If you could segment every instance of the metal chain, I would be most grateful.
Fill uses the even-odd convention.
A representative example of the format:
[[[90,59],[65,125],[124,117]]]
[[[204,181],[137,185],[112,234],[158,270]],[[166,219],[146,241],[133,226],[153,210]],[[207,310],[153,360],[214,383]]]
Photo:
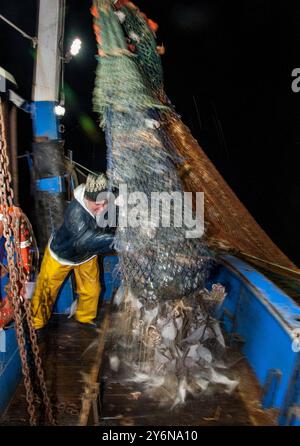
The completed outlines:
[[[56,410],[59,415],[65,414],[66,415],[78,416],[80,413],[80,402],[77,403],[59,402],[60,403],[52,404],[52,407]],[[35,400],[36,403],[41,404],[41,399],[38,397],[36,397]]]
[[[46,414],[51,425],[56,425],[52,410],[49,397],[47,391],[42,363],[38,346],[36,333],[33,327],[30,301],[25,298],[23,304],[25,310],[27,325],[28,325],[29,333],[34,360],[35,365],[39,382],[43,397],[43,402],[46,410]],[[21,254],[20,245],[20,233],[19,229],[15,224],[14,229],[15,229],[14,238],[17,247],[16,252],[16,258],[17,264],[19,271],[19,276],[23,291],[25,292],[25,285],[29,279],[29,272],[26,272]]]
[[[0,201],[2,206],[3,218],[3,234],[5,238],[5,248],[7,253],[7,257],[10,280],[10,288],[8,293],[8,297],[11,301],[13,307],[18,347],[19,347],[23,376],[24,374],[24,382],[26,393],[26,397],[31,425],[36,425],[36,416],[34,402],[34,394],[27,359],[27,355],[25,343],[25,335],[22,320],[22,315],[21,302],[18,294],[18,282],[17,271],[14,260],[13,232],[11,227],[14,223],[14,216],[9,213],[9,207],[13,208],[13,199],[10,186],[11,176],[8,167],[9,164],[7,152],[3,107],[0,101],[0,190]]]
[[[30,303],[19,295],[21,291],[25,292],[25,285],[27,281],[22,259],[20,252],[18,219],[13,209],[13,191],[10,185],[11,181],[11,176],[9,170],[9,161],[7,153],[7,148],[3,107],[0,98],[0,202],[2,206],[3,214],[3,234],[5,238],[5,247],[7,254],[10,282],[10,288],[8,295],[13,307],[17,339],[20,353],[28,410],[31,425],[37,425],[37,417],[34,402],[35,397],[28,364],[24,329],[22,321],[22,306],[25,310],[26,318],[30,334],[30,338],[36,367],[42,393],[47,416],[50,423],[55,424],[45,382],[37,340],[36,334],[32,324]],[[11,214],[9,208],[13,210]],[[15,253],[16,255],[16,264],[15,261]]]
[[[53,413],[50,401],[48,394],[44,375],[44,371],[42,367],[42,363],[38,346],[36,333],[33,327],[32,321],[31,310],[30,302],[25,298],[24,305],[26,314],[27,322],[29,329],[32,351],[34,356],[34,360],[38,378],[43,397],[43,402],[46,410],[46,414],[50,424],[55,425],[56,423]]]

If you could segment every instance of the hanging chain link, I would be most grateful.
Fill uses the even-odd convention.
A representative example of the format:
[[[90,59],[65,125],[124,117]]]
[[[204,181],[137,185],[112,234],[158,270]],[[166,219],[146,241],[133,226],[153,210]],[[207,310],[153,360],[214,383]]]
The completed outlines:
[[[24,267],[20,250],[19,225],[19,221],[13,206],[13,191],[11,187],[11,175],[9,171],[9,159],[8,159],[3,106],[0,99],[0,204],[2,205],[3,219],[3,234],[5,238],[5,248],[7,253],[7,257],[10,281],[9,286],[8,298],[10,299],[14,312],[14,316],[17,340],[20,353],[29,416],[31,425],[37,425],[37,418],[36,409],[34,404],[35,398],[32,381],[28,364],[24,327],[22,319],[24,310],[29,332],[34,359],[47,417],[50,424],[55,424],[55,422],[47,390],[38,346],[36,333],[33,327],[32,323],[30,303],[26,298],[21,296],[21,292],[25,293],[25,287],[28,280]],[[12,212],[8,211],[12,208]]]
[[[42,392],[43,397],[43,401],[45,408],[47,417],[51,425],[55,425],[56,424],[47,390],[42,363],[38,346],[36,333],[33,327],[32,320],[30,302],[25,298],[24,304],[29,330],[32,349],[34,357],[35,366],[37,371],[37,375],[39,380],[40,388]]]

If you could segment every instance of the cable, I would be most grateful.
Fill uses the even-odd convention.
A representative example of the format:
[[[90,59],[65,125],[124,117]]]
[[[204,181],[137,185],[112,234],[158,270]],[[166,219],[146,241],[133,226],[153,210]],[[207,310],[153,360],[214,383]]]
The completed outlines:
[[[243,255],[248,257],[259,261],[270,265],[274,266],[292,273],[300,276],[300,270],[297,271],[287,267],[285,267],[276,263],[265,260],[249,254],[241,251],[240,253]]]
[[[35,48],[38,43],[38,41],[37,37],[32,37],[30,36],[21,29],[18,27],[13,23],[2,15],[0,13],[0,19],[1,19],[9,25],[16,30],[24,37],[32,41],[33,47]]]
[[[83,172],[77,167],[75,167],[76,172],[77,172],[82,175],[82,176],[87,177],[87,174]]]
[[[65,156],[65,158],[72,162],[73,164],[77,165],[86,171],[92,174],[97,175],[96,172],[92,171],[84,166],[78,163],[73,160],[71,161],[69,157]]]

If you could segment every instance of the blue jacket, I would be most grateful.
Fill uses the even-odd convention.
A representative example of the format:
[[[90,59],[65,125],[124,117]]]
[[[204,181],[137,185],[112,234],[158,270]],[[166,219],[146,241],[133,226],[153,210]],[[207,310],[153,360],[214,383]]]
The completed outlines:
[[[112,252],[111,246],[114,238],[113,232],[111,228],[102,228],[98,227],[95,217],[89,211],[85,206],[83,201],[84,185],[80,185],[74,192],[75,197],[68,206],[64,216],[64,221],[61,227],[55,232],[53,237],[50,241],[50,252],[53,257],[61,263],[66,264],[79,264],[89,260],[98,254],[104,254]]]

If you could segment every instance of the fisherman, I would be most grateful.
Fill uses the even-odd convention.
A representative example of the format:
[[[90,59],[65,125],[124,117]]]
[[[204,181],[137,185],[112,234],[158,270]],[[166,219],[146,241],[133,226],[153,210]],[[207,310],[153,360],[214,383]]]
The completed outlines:
[[[74,198],[69,205],[65,213],[63,224],[50,239],[45,252],[32,300],[32,310],[33,322],[35,329],[40,329],[46,325],[51,315],[51,311],[61,286],[70,272],[74,271],[76,286],[76,291],[79,297],[75,317],[76,321],[85,324],[95,325],[93,321],[96,316],[100,290],[98,259],[96,255],[108,253],[113,240],[112,228],[102,228],[98,226],[97,221],[100,214],[105,213],[108,205],[107,194],[107,177],[103,173],[99,175],[89,174],[85,184],[79,185],[74,192]]]

